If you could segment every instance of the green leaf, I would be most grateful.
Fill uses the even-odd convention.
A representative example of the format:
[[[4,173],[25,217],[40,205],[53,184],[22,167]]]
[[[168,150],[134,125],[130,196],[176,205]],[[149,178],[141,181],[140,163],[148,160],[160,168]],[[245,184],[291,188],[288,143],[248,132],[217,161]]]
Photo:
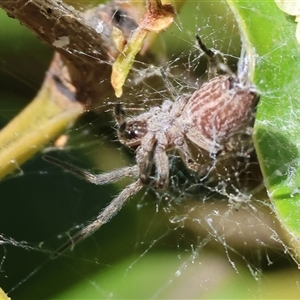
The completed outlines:
[[[300,90],[299,80],[300,76],[300,46],[295,39],[296,24],[293,17],[288,16],[279,9],[273,1],[228,1],[240,20],[244,36],[254,47],[257,55],[254,81],[259,90],[261,97],[256,120],[254,140],[265,183],[277,216],[282,226],[288,234],[288,241],[292,246],[295,253],[295,259],[299,262],[300,212],[300,188],[299,150],[300,140],[299,132],[300,124],[299,118],[300,108],[299,98]]]

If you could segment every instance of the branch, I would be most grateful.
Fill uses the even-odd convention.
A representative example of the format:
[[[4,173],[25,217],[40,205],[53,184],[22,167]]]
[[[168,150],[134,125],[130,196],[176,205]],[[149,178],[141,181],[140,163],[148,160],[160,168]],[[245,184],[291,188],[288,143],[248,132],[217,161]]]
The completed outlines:
[[[36,0],[32,1],[26,0],[13,0],[15,1],[0,0],[0,7],[7,12],[8,16],[19,20],[21,24],[25,26],[38,36],[44,42],[48,44],[60,53],[66,55],[74,54],[89,63],[102,62],[107,59],[107,50],[105,46],[107,43],[107,39],[93,28],[88,22],[89,18],[84,19],[83,14],[72,7],[60,1],[48,0]],[[61,37],[66,37],[65,40],[66,45],[62,46],[64,43]]]

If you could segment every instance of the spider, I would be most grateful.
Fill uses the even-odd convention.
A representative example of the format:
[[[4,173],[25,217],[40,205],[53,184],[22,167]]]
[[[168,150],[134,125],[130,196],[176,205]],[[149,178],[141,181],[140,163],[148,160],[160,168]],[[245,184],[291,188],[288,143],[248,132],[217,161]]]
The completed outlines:
[[[71,248],[76,244],[92,234],[111,219],[125,204],[129,198],[138,193],[144,185],[152,184],[153,188],[163,189],[167,187],[169,178],[169,164],[167,152],[173,148],[177,151],[186,167],[194,172],[202,173],[207,170],[193,158],[190,148],[191,144],[195,146],[202,152],[207,152],[211,161],[228,151],[238,143],[242,133],[248,132],[251,136],[256,110],[259,97],[255,88],[249,80],[247,58],[243,58],[243,64],[235,76],[226,65],[218,62],[215,52],[207,48],[197,36],[199,46],[209,59],[208,80],[189,97],[181,97],[174,102],[168,99],[164,100],[160,106],[153,107],[137,116],[131,116],[127,117],[124,110],[120,104],[115,105],[115,118],[118,125],[118,137],[120,142],[130,148],[136,148],[135,155],[136,165],[125,167],[102,174],[93,174],[89,172],[47,156],[45,159],[79,176],[96,185],[102,185],[112,183],[130,176],[136,180],[123,189],[97,217],[94,221],[82,229],[54,253],[54,257]],[[224,75],[217,74],[218,69],[226,70]],[[155,177],[151,176],[153,167],[155,167]]]

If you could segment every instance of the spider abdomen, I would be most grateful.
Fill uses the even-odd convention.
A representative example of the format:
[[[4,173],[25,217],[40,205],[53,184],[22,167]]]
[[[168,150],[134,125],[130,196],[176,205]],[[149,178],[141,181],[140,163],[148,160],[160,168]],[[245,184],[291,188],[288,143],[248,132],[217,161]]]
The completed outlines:
[[[187,137],[197,145],[211,152],[216,152],[222,148],[222,144],[229,140],[233,136],[239,133],[249,126],[253,125],[258,97],[256,93],[252,91],[251,86],[242,85],[234,75],[222,75],[216,77],[205,83],[193,94],[186,104],[182,113],[182,117],[189,122],[190,126]]]

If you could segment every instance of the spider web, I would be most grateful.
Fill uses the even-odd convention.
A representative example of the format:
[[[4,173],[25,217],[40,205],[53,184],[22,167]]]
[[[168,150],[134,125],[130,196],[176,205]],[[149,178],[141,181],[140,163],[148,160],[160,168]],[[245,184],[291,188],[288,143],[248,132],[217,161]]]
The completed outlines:
[[[300,289],[291,269],[296,267],[287,254],[289,249],[279,235],[280,227],[276,222],[269,204],[255,157],[241,162],[237,156],[232,158],[229,165],[223,166],[202,181],[186,170],[174,152],[169,155],[170,163],[170,188],[162,193],[145,187],[118,215],[91,237],[57,259],[51,259],[52,252],[67,239],[94,218],[129,181],[125,181],[109,186],[93,186],[46,163],[38,156],[20,168],[18,172],[1,183],[1,206],[0,210],[1,238],[0,282],[2,287],[13,298],[128,298],[219,298],[248,297],[259,298],[265,292],[266,282],[277,276],[290,276],[289,288]],[[217,49],[227,61],[231,69],[235,71],[240,52],[240,38],[237,25],[226,3],[220,1],[199,3],[189,2],[184,6],[174,26],[160,36],[157,43],[166,53],[167,60],[156,66],[144,63],[135,65],[130,78],[126,101],[122,104],[131,112],[138,112],[160,103],[167,98],[174,100],[180,95],[194,91],[206,78],[207,61],[196,44],[195,34],[199,34],[209,48]],[[68,141],[61,151],[49,146],[44,151],[81,167],[104,172],[134,163],[134,154],[117,142],[110,113],[113,109],[113,99],[108,99],[104,104],[106,113],[84,115],[67,133]],[[18,71],[18,62],[14,67],[7,53],[2,62],[2,69],[7,73],[2,77],[8,80],[7,72],[31,87],[27,88],[23,85],[17,101],[10,107],[1,100],[1,119],[3,125],[24,106],[24,102],[33,96],[47,67],[38,75]],[[18,56],[24,49],[18,44],[11,44],[13,50]],[[159,82],[154,86],[149,83],[154,77]],[[8,94],[16,94],[12,88]],[[37,59],[34,54],[30,61]]]

